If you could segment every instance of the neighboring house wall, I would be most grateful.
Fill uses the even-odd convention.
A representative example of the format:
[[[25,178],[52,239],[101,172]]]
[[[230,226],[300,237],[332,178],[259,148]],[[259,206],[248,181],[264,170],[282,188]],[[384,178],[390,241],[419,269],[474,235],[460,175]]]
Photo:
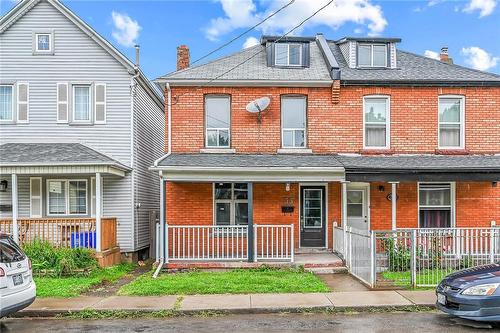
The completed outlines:
[[[116,217],[118,221],[118,241],[122,251],[135,251],[149,244],[149,228],[146,210],[158,209],[158,186],[147,167],[162,154],[162,120],[163,110],[147,96],[142,87],[138,89],[134,112],[132,116],[131,76],[128,69],[49,3],[41,1],[0,35],[0,83],[14,84],[18,82],[29,82],[29,122],[25,124],[0,124],[0,143],[19,142],[78,142],[88,146],[135,170],[122,178],[105,175],[103,182],[104,215]],[[106,83],[106,124],[87,124],[57,123],[57,83],[69,83],[69,116],[72,110],[71,83]],[[53,31],[54,54],[41,55],[33,53],[33,36],[35,32]],[[19,211],[20,217],[29,217],[29,189],[29,179],[19,176]],[[133,193],[137,193],[136,203],[140,202],[144,205],[138,216],[138,223],[134,224],[134,210]],[[0,194],[0,200],[10,203],[9,191]],[[137,143],[136,152],[132,151],[132,143]],[[136,189],[132,188],[134,177]],[[11,216],[10,212],[0,216]]]
[[[159,213],[159,198],[160,178],[157,172],[149,170],[154,161],[163,156],[163,144],[164,136],[163,125],[164,115],[161,109],[152,100],[142,86],[136,85],[135,91],[134,108],[134,168],[133,172],[134,182],[134,203],[135,225],[135,233],[137,236],[134,242],[134,248],[139,249],[149,246],[150,240],[150,214],[153,212]]]
[[[229,94],[231,98],[231,146],[238,153],[276,153],[281,146],[280,96],[288,94],[307,94],[307,146],[315,153],[356,153],[363,152],[363,97],[369,95],[389,95],[391,102],[390,108],[391,130],[389,153],[435,153],[438,148],[438,99],[440,95],[465,95],[465,149],[471,153],[488,153],[500,151],[500,113],[491,111],[500,109],[500,87],[447,88],[433,87],[361,87],[347,86],[340,89],[340,103],[332,104],[330,88],[270,88],[212,87],[195,90],[188,88],[174,87],[172,96],[182,95],[172,107],[172,152],[199,152],[204,146],[204,94]],[[262,124],[258,126],[256,115],[245,112],[245,107],[248,102],[263,95],[271,98],[271,104],[263,114]]]

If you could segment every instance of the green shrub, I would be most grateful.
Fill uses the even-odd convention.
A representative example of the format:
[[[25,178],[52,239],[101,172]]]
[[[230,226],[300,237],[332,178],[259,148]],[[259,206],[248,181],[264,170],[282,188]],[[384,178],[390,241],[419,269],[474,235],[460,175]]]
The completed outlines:
[[[23,245],[23,249],[32,262],[33,272],[38,275],[42,274],[58,276],[65,275],[75,275],[88,274],[97,267],[97,262],[91,250],[83,248],[56,248],[47,241],[36,239],[34,241]]]
[[[388,261],[388,266],[389,271],[396,272],[406,271],[410,269],[411,263],[411,251],[405,242],[398,242],[393,238],[386,238],[382,240],[383,247],[386,253]]]

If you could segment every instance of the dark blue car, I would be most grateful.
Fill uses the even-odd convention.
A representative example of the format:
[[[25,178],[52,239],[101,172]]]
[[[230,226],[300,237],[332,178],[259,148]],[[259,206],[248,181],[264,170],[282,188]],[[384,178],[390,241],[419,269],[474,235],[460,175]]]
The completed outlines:
[[[500,322],[500,263],[485,265],[459,271],[449,275],[444,279],[440,283],[436,290],[437,298],[437,307],[446,313],[470,320],[483,321]]]

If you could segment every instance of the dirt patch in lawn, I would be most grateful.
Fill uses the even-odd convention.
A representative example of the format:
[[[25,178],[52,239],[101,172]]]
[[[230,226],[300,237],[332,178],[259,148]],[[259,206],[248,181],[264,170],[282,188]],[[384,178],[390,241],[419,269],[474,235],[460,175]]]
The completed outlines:
[[[84,294],[85,296],[106,297],[116,295],[117,292],[122,286],[127,284],[134,280],[141,275],[151,270],[151,263],[146,263],[142,266],[138,266],[132,271],[113,283],[107,282],[102,283],[93,287],[88,291]]]

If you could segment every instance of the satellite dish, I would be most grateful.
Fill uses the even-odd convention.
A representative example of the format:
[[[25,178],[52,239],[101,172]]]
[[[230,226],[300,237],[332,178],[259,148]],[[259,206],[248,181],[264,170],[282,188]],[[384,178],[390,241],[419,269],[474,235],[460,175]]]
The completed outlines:
[[[253,113],[259,113],[263,111],[269,106],[270,102],[270,98],[268,97],[261,97],[261,98],[254,100],[247,104],[246,109],[248,112]]]

